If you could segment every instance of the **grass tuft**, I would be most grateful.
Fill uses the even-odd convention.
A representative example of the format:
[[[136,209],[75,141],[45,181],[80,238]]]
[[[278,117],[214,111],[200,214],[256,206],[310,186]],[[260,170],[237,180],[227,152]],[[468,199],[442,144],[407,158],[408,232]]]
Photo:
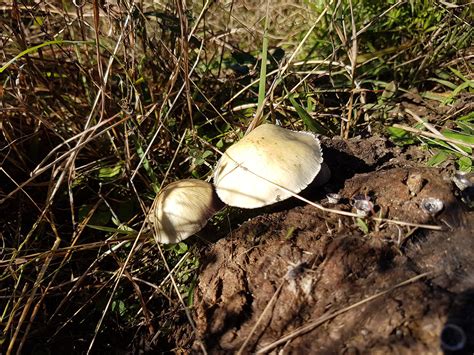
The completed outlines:
[[[330,136],[387,135],[397,144],[415,144],[433,152],[428,165],[452,164],[455,169],[471,172],[474,124],[473,109],[473,20],[469,2],[390,1],[352,0],[333,1],[159,2],[20,2],[16,0],[0,5],[0,135],[0,247],[0,345],[7,354],[15,352],[67,351],[88,352],[188,350],[196,339],[190,314],[201,250],[206,244],[206,235],[172,246],[158,246],[146,230],[145,217],[155,195],[165,184],[183,178],[209,179],[220,152],[241,137],[249,126],[258,124],[260,118],[297,129],[305,129]],[[231,229],[220,214],[207,233],[218,239]]]

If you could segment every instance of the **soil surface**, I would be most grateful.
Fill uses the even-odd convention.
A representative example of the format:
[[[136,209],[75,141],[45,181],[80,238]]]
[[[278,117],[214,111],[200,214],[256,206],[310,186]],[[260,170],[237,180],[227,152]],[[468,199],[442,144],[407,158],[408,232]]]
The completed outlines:
[[[473,354],[474,347],[474,216],[458,198],[448,170],[419,168],[423,155],[417,148],[402,149],[379,137],[347,140],[336,139],[323,141],[325,160],[333,173],[330,183],[323,188],[311,187],[303,193],[306,197],[327,207],[354,212],[352,200],[363,197],[373,202],[372,215],[401,221],[442,226],[441,231],[377,221],[358,219],[321,211],[315,207],[291,200],[273,208],[255,212],[257,216],[245,222],[237,229],[205,250],[202,267],[195,293],[194,316],[199,336],[209,353],[248,352],[325,353],[430,354]],[[436,198],[443,202],[442,212],[430,214],[421,208],[425,198]],[[342,198],[337,204],[330,204],[325,197],[328,192],[337,192]],[[195,349],[200,349],[196,340]]]

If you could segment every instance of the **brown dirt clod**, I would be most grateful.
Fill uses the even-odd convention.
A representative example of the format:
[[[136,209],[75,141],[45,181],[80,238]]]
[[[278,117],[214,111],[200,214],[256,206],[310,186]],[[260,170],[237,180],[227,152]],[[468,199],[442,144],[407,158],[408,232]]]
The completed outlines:
[[[335,208],[351,211],[350,199],[357,195],[369,196],[374,205],[373,215],[416,223],[442,225],[443,231],[432,231],[370,220],[365,220],[367,231],[357,219],[324,212],[309,205],[261,215],[249,220],[205,251],[202,269],[195,292],[195,319],[199,336],[212,354],[237,351],[248,338],[244,352],[254,352],[325,315],[349,306],[425,272],[431,272],[428,276],[398,288],[336,316],[278,346],[275,350],[282,350],[286,353],[384,353],[402,353],[431,354],[442,353],[439,336],[447,322],[454,322],[466,331],[467,341],[463,349],[473,351],[473,317],[463,313],[474,300],[474,259],[473,214],[467,211],[452,193],[453,187],[446,172],[436,169],[411,167],[408,161],[390,160],[395,149],[401,157],[400,150],[379,137],[370,140],[326,141],[326,156],[334,177],[328,188],[339,193],[344,198]],[[444,209],[438,215],[429,215],[419,207],[425,197],[434,197],[443,200]],[[418,182],[411,186],[413,175]],[[363,144],[372,144],[371,150]]]

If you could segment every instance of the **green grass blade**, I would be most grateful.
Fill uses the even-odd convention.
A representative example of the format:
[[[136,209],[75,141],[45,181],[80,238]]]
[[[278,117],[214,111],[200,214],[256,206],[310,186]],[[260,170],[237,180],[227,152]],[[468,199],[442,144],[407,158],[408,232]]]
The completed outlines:
[[[90,224],[85,225],[89,228],[101,231],[113,233],[129,235],[136,235],[137,233],[136,231],[131,229],[132,228],[124,229],[119,229],[111,227],[94,225]]]
[[[431,81],[436,82],[449,88],[453,90],[455,90],[457,87],[457,85],[453,83],[450,82],[450,81],[437,78],[428,78],[427,80]]]
[[[257,112],[260,112],[264,103],[265,98],[266,78],[267,61],[268,49],[268,34],[269,16],[268,11],[269,5],[267,1],[267,12],[265,18],[264,32],[262,48],[260,75],[259,87],[258,98],[258,103]]]
[[[428,162],[425,164],[430,167],[435,167],[441,164],[449,158],[449,156],[446,152],[442,151],[438,151],[434,156],[430,158]]]
[[[321,134],[327,134],[327,130],[320,123],[313,119],[303,107],[297,103],[293,96],[289,96],[289,99],[291,103],[296,110],[298,115],[302,120],[305,124],[306,128],[313,132]]]
[[[41,48],[51,45],[68,44],[93,44],[96,42],[92,41],[80,41],[60,40],[55,40],[51,41],[47,41],[40,44],[27,49],[23,51],[10,60],[3,66],[0,69],[0,74],[4,71],[12,64],[19,59],[28,54],[35,52]]]

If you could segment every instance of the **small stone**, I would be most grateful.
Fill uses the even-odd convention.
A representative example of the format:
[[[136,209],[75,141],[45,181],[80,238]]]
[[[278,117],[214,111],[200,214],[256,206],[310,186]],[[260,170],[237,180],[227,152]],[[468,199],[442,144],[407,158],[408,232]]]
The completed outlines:
[[[340,201],[341,197],[341,195],[337,193],[329,193],[326,195],[328,202],[328,203],[332,204],[336,204]]]
[[[406,184],[412,196],[416,196],[421,190],[422,189],[424,184],[424,180],[421,175],[420,173],[413,173],[409,175],[407,179]]]

